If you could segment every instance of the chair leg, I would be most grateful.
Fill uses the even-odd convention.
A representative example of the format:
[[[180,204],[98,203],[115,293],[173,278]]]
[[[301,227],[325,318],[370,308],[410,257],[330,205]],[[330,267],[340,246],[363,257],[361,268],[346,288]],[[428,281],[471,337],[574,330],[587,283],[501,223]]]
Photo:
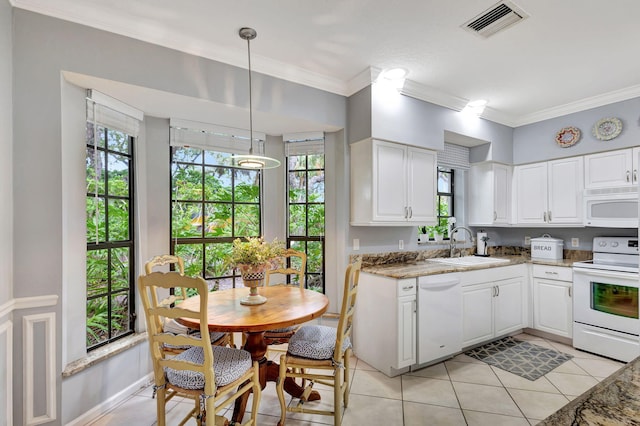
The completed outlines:
[[[156,395],[157,407],[157,426],[166,426],[165,414],[166,394],[166,389],[163,387],[158,389]]]
[[[254,361],[253,366],[254,373],[252,390],[253,394],[251,424],[253,426],[257,426],[257,418],[260,400],[261,400],[261,391],[262,391],[259,378],[259,369],[258,362]]]
[[[336,366],[334,372],[334,426],[341,426],[342,402],[343,390],[341,385],[343,380],[342,379],[342,369]]]
[[[350,384],[350,379],[351,375],[350,370],[350,365],[351,349],[347,349],[345,352],[344,363],[344,368],[343,372],[344,376],[344,395],[343,397],[345,410],[347,407],[349,402]]]
[[[278,422],[278,426],[284,426],[286,419],[286,410],[284,390],[284,384],[286,377],[287,370],[286,361],[286,354],[282,354],[280,358],[279,372],[279,376],[276,383],[276,388],[279,401],[280,405],[281,413],[280,421]]]

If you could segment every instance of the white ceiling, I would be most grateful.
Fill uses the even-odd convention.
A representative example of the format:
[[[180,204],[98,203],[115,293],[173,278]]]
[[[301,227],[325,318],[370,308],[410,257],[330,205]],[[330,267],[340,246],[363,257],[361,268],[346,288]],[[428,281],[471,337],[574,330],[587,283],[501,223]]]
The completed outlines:
[[[14,6],[79,23],[246,68],[246,43],[237,36],[239,27],[250,26],[257,30],[258,36],[251,44],[252,70],[348,96],[371,82],[371,74],[390,67],[403,67],[409,71],[407,93],[418,98],[457,109],[468,100],[483,98],[490,100],[484,118],[512,126],[518,126],[622,100],[640,96],[640,56],[635,45],[640,39],[640,0],[513,0],[515,4],[529,15],[527,19],[485,40],[462,29],[460,25],[495,4],[495,0],[317,0],[313,1],[285,0],[270,1],[224,0],[10,0]]]

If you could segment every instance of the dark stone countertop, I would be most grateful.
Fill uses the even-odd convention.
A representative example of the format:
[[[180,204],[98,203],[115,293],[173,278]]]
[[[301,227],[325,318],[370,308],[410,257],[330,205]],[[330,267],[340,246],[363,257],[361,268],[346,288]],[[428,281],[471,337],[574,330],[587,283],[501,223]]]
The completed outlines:
[[[538,424],[538,426],[562,426],[566,425],[589,426],[603,425],[610,426],[640,426],[640,357],[638,357],[568,404]]]

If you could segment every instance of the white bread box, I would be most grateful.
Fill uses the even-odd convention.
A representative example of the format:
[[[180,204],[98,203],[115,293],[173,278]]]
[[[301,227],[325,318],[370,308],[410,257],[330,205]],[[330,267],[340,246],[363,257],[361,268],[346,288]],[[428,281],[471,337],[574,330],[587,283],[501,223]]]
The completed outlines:
[[[562,239],[552,238],[549,234],[545,234],[541,237],[531,239],[531,259],[548,260],[563,260],[563,247],[564,243]]]

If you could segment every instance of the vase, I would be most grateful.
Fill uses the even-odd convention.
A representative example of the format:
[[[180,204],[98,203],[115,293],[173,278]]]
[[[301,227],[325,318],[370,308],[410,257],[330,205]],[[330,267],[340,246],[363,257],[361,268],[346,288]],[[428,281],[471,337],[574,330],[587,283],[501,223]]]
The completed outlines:
[[[247,269],[241,268],[241,275],[245,286],[249,288],[250,292],[249,295],[245,296],[240,299],[240,303],[244,305],[258,305],[266,302],[267,298],[259,294],[258,293],[258,287],[262,287],[264,280],[266,267],[261,265],[262,266]]]

